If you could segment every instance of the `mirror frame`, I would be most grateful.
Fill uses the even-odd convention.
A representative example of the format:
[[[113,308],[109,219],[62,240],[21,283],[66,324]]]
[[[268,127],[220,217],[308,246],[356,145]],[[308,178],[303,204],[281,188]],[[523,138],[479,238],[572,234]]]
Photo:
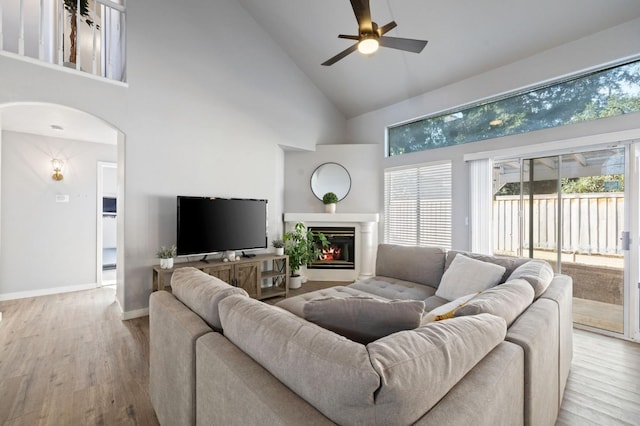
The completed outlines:
[[[321,164],[315,169],[311,175],[310,182],[310,187],[312,192],[318,199],[322,201],[323,195],[327,192],[334,192],[338,197],[338,201],[340,201],[347,197],[350,191],[352,182],[351,177],[347,169],[342,165],[338,163],[334,162],[327,162],[322,164]],[[344,178],[348,180],[348,187],[345,193],[341,196],[337,193],[335,189],[326,189],[321,193],[317,193],[321,190],[316,186],[314,189],[314,178],[324,166],[328,165],[337,166],[343,170],[345,174]]]

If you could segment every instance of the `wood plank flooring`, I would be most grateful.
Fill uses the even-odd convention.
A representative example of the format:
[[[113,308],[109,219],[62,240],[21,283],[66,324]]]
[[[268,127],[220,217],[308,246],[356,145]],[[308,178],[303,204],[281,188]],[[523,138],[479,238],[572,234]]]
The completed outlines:
[[[0,425],[121,425],[131,424],[158,425],[148,394],[148,317],[122,322],[113,287],[93,290],[17,300],[0,303],[3,319],[0,323]]]
[[[121,322],[113,288],[102,288],[88,291],[0,302],[3,319],[0,323],[0,425],[158,425],[148,395],[148,317]],[[640,425],[640,345],[579,330],[574,331],[574,360],[557,425]],[[302,289],[293,291],[292,295],[324,287],[328,283],[306,283]]]

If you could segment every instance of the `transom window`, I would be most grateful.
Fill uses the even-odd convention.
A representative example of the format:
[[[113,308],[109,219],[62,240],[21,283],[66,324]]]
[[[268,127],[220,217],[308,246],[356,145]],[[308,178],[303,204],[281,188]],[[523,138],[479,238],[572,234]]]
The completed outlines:
[[[549,128],[636,112],[640,112],[640,61],[636,61],[518,94],[449,112],[445,114],[424,118],[417,121],[388,128],[388,155],[392,156],[438,148]]]

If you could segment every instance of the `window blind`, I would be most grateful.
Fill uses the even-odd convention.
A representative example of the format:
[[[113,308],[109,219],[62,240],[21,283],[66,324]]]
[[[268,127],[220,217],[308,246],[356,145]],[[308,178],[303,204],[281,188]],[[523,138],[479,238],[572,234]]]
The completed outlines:
[[[452,183],[450,162],[444,163],[428,164],[397,169],[387,169],[384,173],[384,243],[416,246],[438,246],[451,249],[451,189]]]

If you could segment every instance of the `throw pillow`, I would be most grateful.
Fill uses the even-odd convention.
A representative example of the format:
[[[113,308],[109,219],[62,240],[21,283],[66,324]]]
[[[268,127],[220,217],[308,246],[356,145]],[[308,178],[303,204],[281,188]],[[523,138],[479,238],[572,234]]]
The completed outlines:
[[[444,274],[435,295],[451,301],[468,294],[476,293],[497,285],[500,281],[506,269],[502,266],[470,258],[464,255],[458,254]]]
[[[554,274],[553,270],[549,263],[543,260],[533,259],[519,267],[509,276],[508,281],[514,279],[523,279],[529,282],[532,287],[533,287],[535,294],[534,298],[537,299],[547,288],[552,280],[553,280]]]
[[[460,306],[453,312],[453,316],[457,317],[484,313],[488,313],[505,319],[508,328],[513,322],[533,301],[534,297],[534,291],[531,285],[526,281],[522,279],[515,279],[496,286],[485,291],[469,300],[464,304]]]
[[[461,297],[453,301],[447,303],[436,308],[432,310],[424,316],[421,322],[421,325],[454,317],[454,314],[458,308],[465,305],[468,301],[475,297],[479,293],[473,293]]]
[[[366,297],[349,297],[347,298],[329,298],[313,300],[305,304],[303,311],[305,319],[318,325],[359,343],[366,344],[393,333],[400,331],[413,329],[419,327],[424,309],[424,302],[412,300],[396,300],[388,302]]]

